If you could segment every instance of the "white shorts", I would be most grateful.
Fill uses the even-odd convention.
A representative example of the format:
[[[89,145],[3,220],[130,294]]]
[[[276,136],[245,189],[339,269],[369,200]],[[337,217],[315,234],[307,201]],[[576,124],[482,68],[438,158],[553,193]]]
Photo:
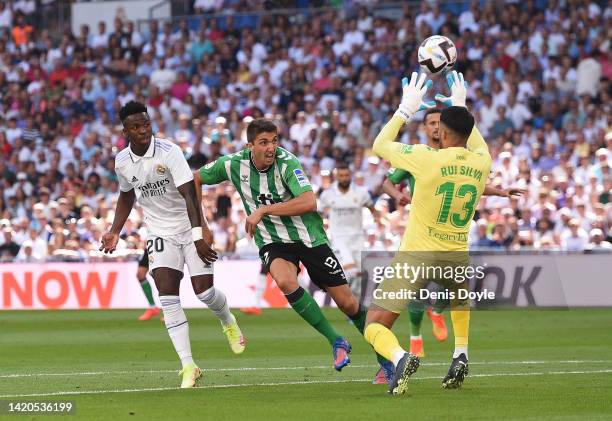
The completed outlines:
[[[206,265],[201,259],[198,254],[192,239],[191,230],[182,233],[163,237],[150,234],[146,243],[149,259],[149,270],[152,271],[156,268],[170,268],[182,272],[186,263],[191,277],[195,276],[213,274],[213,265]]]
[[[351,264],[355,265],[360,272],[361,270],[361,256],[364,246],[364,239],[363,235],[359,234],[357,235],[335,237],[331,239],[332,249],[340,261],[341,265],[344,267]]]

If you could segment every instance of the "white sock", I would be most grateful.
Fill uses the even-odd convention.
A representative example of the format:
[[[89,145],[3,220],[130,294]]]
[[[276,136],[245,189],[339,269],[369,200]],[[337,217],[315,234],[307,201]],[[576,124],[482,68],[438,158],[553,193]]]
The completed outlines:
[[[263,294],[265,290],[267,279],[267,275],[265,274],[260,274],[256,285],[255,304],[257,308],[261,307],[261,300],[263,296]]]
[[[420,335],[416,336],[412,336],[411,334],[410,339],[413,340],[418,340],[422,339],[422,336]]]
[[[460,354],[464,353],[467,359],[468,357],[468,348],[466,347],[456,347],[453,354],[453,358],[455,358],[459,357]]]
[[[223,326],[229,325],[235,322],[235,318],[230,312],[225,294],[213,286],[209,289],[197,295],[198,299],[206,305],[220,320]]]
[[[403,349],[394,352],[392,358],[392,362],[396,368],[399,362],[404,356],[406,353]]]
[[[184,312],[181,305],[179,296],[160,296],[160,300],[164,315],[165,324],[174,347],[180,359],[183,367],[194,362],[192,356],[189,337],[189,326]]]

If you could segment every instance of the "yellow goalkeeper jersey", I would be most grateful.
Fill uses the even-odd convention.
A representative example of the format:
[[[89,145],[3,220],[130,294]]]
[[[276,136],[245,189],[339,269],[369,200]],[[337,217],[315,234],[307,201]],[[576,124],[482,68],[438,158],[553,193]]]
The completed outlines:
[[[414,177],[418,186],[412,197],[412,202],[407,226],[399,250],[404,251],[468,251],[468,231],[480,198],[483,192],[492,163],[488,147],[475,125],[468,139],[467,148],[457,147],[436,150],[425,145],[406,145],[394,141],[403,123],[402,119],[394,116],[385,126],[375,140],[373,149],[376,154],[390,162],[393,167],[409,171]]]

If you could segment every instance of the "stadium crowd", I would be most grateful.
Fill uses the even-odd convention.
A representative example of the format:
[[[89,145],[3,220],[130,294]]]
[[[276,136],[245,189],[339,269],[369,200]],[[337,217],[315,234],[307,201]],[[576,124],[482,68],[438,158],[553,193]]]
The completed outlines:
[[[157,134],[179,144],[193,169],[246,146],[245,128],[251,119],[266,116],[278,123],[283,146],[299,156],[317,192],[330,186],[336,162],[350,162],[355,184],[367,187],[383,217],[375,223],[366,211],[364,249],[396,249],[404,229],[410,207],[400,207],[380,189],[389,166],[369,153],[374,137],[400,101],[400,78],[418,69],[416,53],[420,41],[433,34],[446,35],[455,41],[459,56],[455,67],[469,83],[469,104],[490,147],[494,162],[490,179],[497,187],[525,187],[529,192],[521,198],[483,197],[471,233],[471,247],[506,250],[536,249],[577,251],[609,249],[612,235],[612,132],[610,128],[612,60],[612,8],[603,1],[529,1],[441,4],[422,2],[416,9],[406,4],[393,14],[381,14],[380,2],[351,2],[353,7],[326,8],[308,15],[263,15],[237,23],[232,14],[171,22],[152,21],[140,31],[133,22],[117,18],[112,28],[83,26],[76,35],[67,30],[58,40],[30,23],[29,12],[17,6],[32,2],[0,2],[0,260],[27,262],[46,260],[100,260],[99,239],[111,224],[118,191],[113,156],[127,145],[116,111],[131,98],[147,104]],[[205,189],[203,199],[206,215],[215,235],[215,249],[228,253],[251,253],[255,250],[244,230],[245,213],[232,186],[222,185]],[[146,232],[141,211],[136,207],[127,221],[115,259],[141,253]],[[425,142],[419,120],[407,124],[400,140],[407,143]],[[223,1],[195,1],[196,11],[223,10]],[[443,78],[438,78],[434,91],[445,89]]]

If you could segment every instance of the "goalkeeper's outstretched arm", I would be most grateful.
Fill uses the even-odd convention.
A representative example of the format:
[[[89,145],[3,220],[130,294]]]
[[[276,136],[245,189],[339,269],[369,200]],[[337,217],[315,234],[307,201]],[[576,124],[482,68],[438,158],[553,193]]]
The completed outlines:
[[[398,147],[402,145],[393,145],[396,139],[402,126],[403,126],[405,122],[401,117],[394,115],[388,123],[384,126],[375,139],[373,146],[373,152],[380,157],[391,162],[392,155],[397,153]]]
[[[405,169],[411,172],[415,175],[417,168],[413,167],[417,160],[409,156],[412,151],[413,146],[400,144],[395,142],[400,129],[406,122],[410,120],[413,114],[421,110],[435,107],[434,101],[425,101],[423,100],[428,88],[432,85],[431,81],[426,80],[426,74],[419,74],[413,72],[410,79],[404,78],[402,80],[403,91],[401,103],[391,120],[384,126],[374,141],[373,150],[375,154],[388,161],[395,167]]]

